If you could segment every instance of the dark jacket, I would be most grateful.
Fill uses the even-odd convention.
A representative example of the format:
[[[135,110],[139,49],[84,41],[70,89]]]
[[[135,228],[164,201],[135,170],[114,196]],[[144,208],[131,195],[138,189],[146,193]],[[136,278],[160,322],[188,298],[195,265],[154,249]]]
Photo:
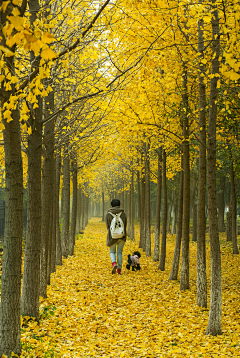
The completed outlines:
[[[110,228],[111,222],[113,218],[113,216],[108,212],[112,212],[114,214],[118,214],[116,213],[122,212],[120,216],[123,222],[125,231],[125,237],[124,235],[121,239],[124,241],[126,241],[126,237],[127,221],[127,217],[123,209],[118,206],[116,206],[110,208],[107,213],[105,219],[106,226],[108,230],[106,246],[110,246],[117,242],[119,240],[117,239],[113,239],[111,235]]]

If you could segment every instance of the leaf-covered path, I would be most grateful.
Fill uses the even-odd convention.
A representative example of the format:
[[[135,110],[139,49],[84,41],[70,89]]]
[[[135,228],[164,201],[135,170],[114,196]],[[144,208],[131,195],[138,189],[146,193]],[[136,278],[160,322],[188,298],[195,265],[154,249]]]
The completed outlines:
[[[48,299],[41,301],[42,318],[39,326],[35,322],[23,328],[22,338],[23,344],[23,357],[81,357],[136,358],[147,357],[151,358],[164,357],[240,357],[240,283],[239,272],[240,260],[238,256],[233,256],[228,245],[222,246],[223,274],[223,315],[222,319],[223,335],[215,337],[205,335],[208,319],[208,310],[201,310],[196,304],[196,243],[190,243],[191,289],[185,292],[179,292],[179,282],[172,282],[168,280],[170,272],[174,246],[174,238],[169,235],[167,249],[166,272],[158,271],[158,263],[154,263],[151,258],[146,258],[144,252],[140,260],[142,270],[138,272],[130,272],[125,268],[127,254],[138,247],[137,243],[127,242],[123,251],[124,265],[122,275],[112,275],[109,253],[106,243],[106,233],[105,224],[97,219],[92,219],[86,228],[84,235],[77,238],[74,256],[64,260],[63,266],[57,268],[57,272],[52,275],[52,284],[48,288]],[[210,280],[210,256],[209,248],[207,253],[208,263],[208,283]]]

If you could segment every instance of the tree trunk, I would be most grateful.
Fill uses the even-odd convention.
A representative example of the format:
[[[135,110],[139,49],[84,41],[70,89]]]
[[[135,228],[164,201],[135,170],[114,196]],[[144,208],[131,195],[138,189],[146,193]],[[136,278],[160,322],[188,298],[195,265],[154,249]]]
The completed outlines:
[[[130,237],[132,241],[135,241],[134,223],[135,218],[134,207],[134,173],[132,169],[131,182],[131,188],[130,192],[131,196],[131,235]]]
[[[50,225],[51,225],[50,221],[52,206],[53,191],[54,171],[54,160],[53,156],[54,150],[54,121],[51,121],[45,124],[43,140],[45,150],[44,153],[44,158],[42,168],[42,187],[41,196],[42,210],[41,243],[40,266],[40,294],[43,298],[47,298],[47,284],[49,284],[50,272],[50,268],[51,256],[49,256],[51,253],[51,247],[52,245],[50,233],[52,231]],[[54,107],[54,92],[51,92],[45,100],[45,102],[48,102],[46,109],[50,114]]]
[[[59,199],[60,185],[61,165],[61,150],[59,150],[56,155],[56,184],[55,188],[56,188],[55,192],[56,202],[55,213],[56,211],[56,264],[57,266],[61,266],[62,264],[62,256],[61,237],[60,232],[59,213]]]
[[[68,256],[69,240],[69,231],[70,209],[70,163],[68,149],[68,144],[67,142],[65,149],[65,151],[63,161],[63,180],[62,201],[62,211],[63,215],[62,228],[61,238],[62,248],[62,253],[65,258],[69,257]]]
[[[32,134],[28,136],[28,148],[27,152],[28,156],[28,179],[27,202],[27,224],[25,248],[24,263],[24,270],[22,290],[21,309],[22,316],[34,317],[39,322],[39,293],[40,269],[41,225],[41,165],[42,143],[42,99],[38,96],[38,108],[35,109],[35,122],[32,126]]]
[[[138,190],[138,194],[139,210],[139,219],[140,233],[139,248],[142,248],[143,237],[144,233],[143,217],[142,213],[143,213],[142,201],[141,186],[141,180],[139,170],[137,173]]]
[[[77,165],[76,161],[73,161],[72,164],[72,179],[73,185],[72,204],[71,222],[71,226],[69,240],[69,254],[71,257],[74,253],[75,238],[76,230],[76,225],[77,205]]]
[[[180,286],[180,290],[184,290],[189,289],[189,229],[190,207],[190,179],[189,156],[189,134],[188,111],[188,100],[187,77],[187,71],[184,67],[183,78],[183,105],[186,110],[186,114],[183,120],[183,135],[184,139],[183,144],[183,169],[184,173],[183,192],[183,213],[182,236],[182,256],[181,271]]]
[[[193,217],[192,234],[192,241],[196,242],[197,240],[197,205],[195,199],[196,188],[197,182],[197,173],[195,172],[192,174],[194,175],[193,180],[192,186],[192,190],[190,198],[192,209]]]
[[[230,200],[229,211],[228,213],[227,211],[227,223],[226,228],[227,240],[228,242],[232,241],[232,204]]]
[[[171,231],[171,235],[175,235],[176,233],[176,228],[177,212],[177,207],[176,198],[175,201],[173,208],[173,217]]]
[[[151,227],[150,208],[150,169],[149,150],[149,146],[147,143],[146,147],[145,158],[145,205],[145,216],[146,222],[145,220],[146,225],[145,229],[146,251],[146,257],[151,256]]]
[[[161,203],[161,199],[162,179],[162,147],[161,147],[157,149],[158,159],[158,165],[157,184],[157,191],[156,206],[155,225],[155,229],[154,248],[153,261],[157,262],[158,260],[159,262],[159,247],[160,227],[160,219]]]
[[[103,223],[105,219],[105,215],[104,200],[104,191],[102,191],[102,219]],[[123,206],[123,203],[122,204]]]
[[[175,246],[174,255],[172,265],[171,273],[169,279],[172,280],[177,280],[179,267],[180,253],[181,246],[182,228],[183,207],[183,178],[184,174],[183,169],[183,157],[181,157],[181,166],[180,181],[179,190],[178,209],[177,228]]]
[[[200,54],[199,57],[199,153],[198,194],[197,217],[197,304],[201,307],[207,307],[207,287],[206,264],[206,248],[205,231],[206,226],[205,205],[206,181],[206,90],[204,80],[205,76],[205,66],[201,61],[204,57],[204,37],[203,33],[204,21],[201,19],[198,24],[198,50]]]
[[[141,246],[144,252],[146,252],[146,226],[145,204],[145,197],[146,187],[145,174],[145,170],[143,176],[141,180],[142,194],[142,216],[143,228],[142,237]],[[141,238],[140,239],[141,241]]]
[[[233,163],[232,161],[230,168],[231,186],[231,193],[232,211],[232,240],[233,250],[233,254],[239,254],[239,252],[237,242],[237,203],[236,198],[235,181],[235,177],[234,172]]]
[[[174,197],[174,191],[172,187],[171,198],[168,208],[167,223],[167,233],[170,233],[171,219],[172,210]]]
[[[52,208],[53,206],[52,215],[52,241],[51,260],[51,273],[54,273],[56,270],[56,160],[54,157],[54,165],[53,184],[53,193]]]
[[[3,121],[5,128],[3,132],[4,140],[5,162],[6,193],[5,202],[5,226],[3,248],[2,275],[1,284],[0,328],[0,356],[5,355],[10,357],[12,352],[16,354],[20,355],[21,351],[20,336],[20,309],[21,287],[22,240],[23,224],[23,178],[19,118],[19,114],[18,109],[13,109],[11,116],[13,120],[8,123],[4,118]],[[8,101],[10,94],[14,95],[13,91],[7,93],[2,84],[2,90],[0,94],[1,98],[1,106]],[[13,58],[8,57],[8,66],[12,73],[14,73]]]
[[[84,214],[85,200],[85,196],[83,191],[81,188],[81,199],[80,204],[81,202],[80,215],[80,229],[82,233],[84,229]]]
[[[127,234],[130,239],[131,234],[132,220],[132,216],[131,211],[132,207],[131,202],[132,197],[131,194],[131,186],[130,184],[130,189],[128,193],[128,221]]]
[[[162,152],[163,154],[163,170],[162,168],[163,174],[163,202],[162,221],[162,233],[161,246],[161,250],[159,268],[161,271],[165,271],[165,267],[166,249],[166,244],[167,224],[167,187],[166,168],[166,153],[164,148]]]
[[[214,6],[215,0],[211,1],[214,7],[212,14],[212,74],[210,90],[209,113],[208,136],[208,146],[207,148],[208,152],[207,159],[208,181],[208,201],[209,223],[209,231],[211,251],[211,293],[209,319],[206,334],[216,335],[221,334],[221,312],[222,298],[221,275],[221,256],[218,232],[217,211],[216,179],[216,128],[217,106],[217,99],[218,95],[217,84],[218,79],[217,75],[219,74],[219,54],[220,50],[219,31],[219,23],[217,7]]]
[[[53,228],[53,202],[54,184],[54,177],[51,178],[53,179],[52,186],[52,194],[50,211],[49,224],[49,231],[48,248],[48,252],[47,271],[47,285],[50,285],[50,281],[52,265],[52,248],[53,242],[52,238]]]
[[[225,232],[224,216],[225,210],[225,201],[224,197],[225,187],[225,183],[226,177],[222,175],[221,177],[220,175],[220,190],[218,196],[218,228],[219,232]]]

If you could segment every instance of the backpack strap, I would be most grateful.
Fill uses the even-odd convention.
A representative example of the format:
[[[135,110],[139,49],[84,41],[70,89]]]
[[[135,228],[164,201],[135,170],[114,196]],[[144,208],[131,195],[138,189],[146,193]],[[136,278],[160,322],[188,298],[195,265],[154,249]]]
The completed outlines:
[[[112,212],[108,211],[108,213],[109,213],[114,217],[120,217],[122,212],[116,213],[118,214],[113,214]]]

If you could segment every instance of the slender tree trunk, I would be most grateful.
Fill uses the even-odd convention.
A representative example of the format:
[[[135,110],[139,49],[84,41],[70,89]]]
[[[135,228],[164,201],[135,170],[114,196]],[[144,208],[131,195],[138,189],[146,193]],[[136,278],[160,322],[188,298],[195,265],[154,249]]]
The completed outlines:
[[[106,220],[105,219],[105,215],[104,200],[104,191],[102,191],[102,221]],[[122,204],[123,206],[123,203]]]
[[[168,208],[167,223],[167,233],[171,232],[170,231],[171,221],[171,216],[173,203],[174,197],[174,190],[172,189],[170,202]]]
[[[59,150],[56,155],[56,189],[55,193],[56,201],[56,205],[55,209],[56,213],[56,264],[57,266],[61,266],[62,264],[62,252],[61,241],[59,217],[59,199],[60,185],[61,165],[61,150]]]
[[[52,238],[53,226],[53,195],[54,185],[52,185],[52,194],[50,211],[49,226],[49,231],[48,248],[48,252],[47,271],[47,285],[50,285],[51,272],[52,264],[52,248],[53,242]],[[54,183],[54,178],[53,181]],[[54,184],[53,182],[52,184]]]
[[[171,235],[175,235],[176,233],[176,228],[177,212],[177,205],[176,198],[174,203],[173,210],[173,217],[171,231]]]
[[[24,263],[24,269],[22,293],[21,306],[21,312],[23,316],[33,317],[39,322],[39,291],[40,267],[41,221],[41,164],[42,142],[42,112],[41,99],[38,102],[39,107],[34,111],[39,110],[39,113],[35,113],[35,117],[36,121],[34,127],[33,125],[32,133],[28,138],[28,180],[27,203],[27,224],[25,250]]]
[[[197,304],[201,307],[207,307],[207,287],[206,264],[206,248],[205,231],[206,223],[205,208],[206,178],[206,90],[204,81],[205,73],[205,66],[201,61],[204,57],[204,38],[203,33],[204,21],[201,19],[198,24],[198,50],[200,54],[199,57],[199,152],[198,195],[197,218]]]
[[[157,262],[158,260],[159,262],[159,247],[160,227],[160,219],[161,203],[161,199],[162,179],[162,147],[161,147],[157,149],[158,159],[158,166],[157,185],[157,191],[156,206],[155,225],[155,229],[154,248],[153,261]]]
[[[142,248],[142,244],[144,231],[143,221],[142,208],[142,203],[141,186],[141,182],[140,173],[138,170],[137,175],[138,189],[138,193],[139,211],[139,219],[140,233],[139,248]]]
[[[165,267],[166,249],[166,244],[167,224],[167,187],[166,168],[166,153],[164,148],[163,151],[163,202],[162,221],[162,233],[161,246],[161,250],[159,268],[161,271],[165,271]]]
[[[78,234],[81,230],[81,205],[82,195],[81,188],[79,185],[78,189],[77,198],[78,201],[77,206],[77,219],[76,230]]]
[[[40,294],[43,298],[47,298],[47,284],[49,284],[50,272],[50,264],[51,258],[50,254],[52,245],[50,233],[51,232],[50,221],[52,206],[53,191],[54,161],[53,155],[54,151],[54,121],[51,121],[45,125],[44,132],[43,141],[45,150],[44,153],[44,158],[42,168],[42,188],[41,195],[42,211],[41,215],[42,219],[41,232],[41,243],[40,266]],[[46,110],[49,114],[54,108],[54,92],[51,92],[45,100],[46,104],[47,102]]]
[[[73,161],[72,164],[72,179],[73,185],[72,204],[71,222],[71,226],[69,240],[69,254],[71,257],[74,253],[75,238],[76,230],[76,225],[77,205],[77,165],[76,161]]]
[[[187,71],[184,64],[183,81],[183,105],[186,110],[186,114],[183,120],[183,135],[184,139],[183,144],[183,168],[184,172],[183,195],[183,213],[182,236],[182,256],[181,271],[180,286],[180,290],[184,290],[189,289],[189,229],[190,207],[190,179],[189,156],[189,134],[188,111],[188,101],[187,78]]]
[[[235,181],[235,177],[234,172],[233,163],[232,161],[230,168],[231,186],[231,193],[232,211],[232,240],[233,250],[233,254],[239,254],[239,252],[237,242],[237,205],[236,198]]]
[[[145,183],[146,181],[145,188],[145,219],[146,219],[145,223],[146,223],[145,231],[146,239],[145,237],[146,243],[146,257],[151,256],[151,226],[150,207],[150,169],[149,150],[149,146],[147,143],[146,148],[145,167]]]
[[[213,6],[212,19],[212,74],[210,90],[209,113],[208,136],[208,152],[207,159],[208,181],[208,201],[209,223],[209,229],[211,253],[211,293],[209,319],[206,334],[216,335],[221,334],[221,312],[222,298],[221,275],[221,256],[218,232],[217,211],[216,179],[216,128],[217,106],[217,99],[218,95],[217,84],[218,77],[214,75],[219,74],[219,54],[220,50],[219,31],[219,26],[218,11],[216,6],[214,6],[215,0],[212,1]]]
[[[131,186],[130,184],[130,189],[128,193],[128,216],[129,220],[128,221],[127,233],[128,237],[131,237],[131,233],[132,221],[132,215],[131,211],[132,207],[131,202],[132,197],[131,194]]]
[[[28,136],[28,148],[27,152],[28,156],[28,179],[27,202],[27,224],[25,248],[24,263],[24,269],[21,304],[21,312],[23,316],[33,317],[39,322],[39,293],[40,271],[40,258],[41,236],[41,165],[42,143],[42,99],[38,95],[38,106],[35,110],[33,108],[35,121],[31,124],[32,134]],[[34,60],[34,56],[31,56],[33,60],[33,66],[39,66],[39,61]],[[30,11],[34,12],[35,8]]]
[[[53,199],[52,203],[53,207],[52,222],[52,247],[51,254],[52,252],[51,259],[51,273],[54,273],[56,270],[56,160],[54,157],[54,166],[53,185]]]
[[[134,207],[134,173],[132,169],[131,182],[131,191],[130,189],[131,197],[131,236],[130,236],[132,241],[135,241],[134,223],[135,218]]]
[[[190,198],[192,209],[193,217],[192,234],[192,241],[197,241],[197,205],[195,201],[195,197],[197,181],[197,173],[195,172],[194,171],[193,176],[192,190]]]
[[[147,226],[146,222],[146,218],[145,209],[146,211],[145,204],[145,198],[146,186],[145,175],[145,171],[141,180],[142,194],[142,217],[143,227],[142,238],[141,245],[144,252],[146,252],[146,226]]]
[[[70,209],[70,163],[68,149],[68,144],[67,142],[65,149],[65,151],[63,161],[63,181],[62,202],[62,211],[63,215],[62,228],[61,238],[62,248],[62,253],[65,258],[69,257],[68,256],[69,240],[69,231]]]
[[[224,218],[225,206],[224,192],[225,190],[225,183],[226,177],[222,175],[221,177],[220,175],[220,191],[218,195],[218,226],[219,232],[224,232],[225,230]]]
[[[22,240],[23,224],[23,178],[21,149],[19,119],[19,114],[18,109],[13,109],[11,116],[13,120],[8,123],[4,118],[3,121],[5,128],[3,132],[4,140],[5,162],[6,192],[5,203],[5,229],[4,233],[2,271],[1,286],[0,326],[0,357],[4,354],[10,358],[12,351],[16,354],[20,355],[21,351],[20,336],[20,309],[21,287]],[[9,100],[10,93],[5,91],[4,87],[2,87],[1,98],[1,105]],[[8,57],[9,67],[14,74],[13,58]]]
[[[181,166],[180,181],[179,190],[178,209],[177,228],[175,246],[174,255],[172,265],[171,273],[169,279],[172,280],[177,280],[179,267],[180,255],[181,244],[182,232],[182,227],[183,207],[183,178],[184,174],[183,169],[183,158],[181,155]]]
[[[227,214],[227,224],[226,228],[227,240],[228,242],[232,242],[232,204],[230,200],[229,211]]]
[[[81,199],[80,203],[81,201],[80,216],[80,224],[81,232],[83,232],[84,228],[84,214],[85,200],[85,196],[83,191],[81,188]]]

